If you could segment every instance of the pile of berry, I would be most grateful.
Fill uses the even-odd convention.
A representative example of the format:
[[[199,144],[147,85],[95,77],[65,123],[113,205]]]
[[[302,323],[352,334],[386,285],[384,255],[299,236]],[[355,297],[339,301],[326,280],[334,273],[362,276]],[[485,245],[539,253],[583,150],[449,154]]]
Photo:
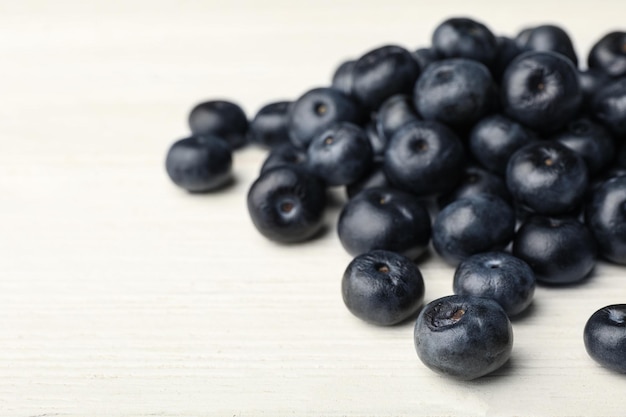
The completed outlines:
[[[342,292],[346,307],[359,318],[378,325],[392,325],[417,316],[414,337],[417,355],[431,369],[460,379],[474,379],[501,367],[509,358],[514,337],[509,317],[525,310],[531,304],[536,284],[569,285],[587,278],[599,258],[626,265],[626,32],[612,32],[601,38],[588,53],[588,70],[581,70],[569,35],[558,26],[545,25],[525,29],[514,38],[496,37],[485,25],[467,18],[450,18],[439,25],[432,35],[432,46],[412,52],[398,46],[383,46],[338,66],[330,87],[310,89],[295,101],[268,103],[250,122],[239,106],[227,101],[202,102],[191,111],[189,123],[193,136],[174,143],[167,154],[166,169],[174,183],[194,193],[219,189],[229,183],[232,166],[232,152],[250,142],[271,148],[258,179],[250,186],[247,201],[250,216],[259,233],[274,241],[291,244],[315,238],[321,231],[328,187],[344,186],[350,199],[339,215],[337,230],[342,245],[354,258],[343,275]],[[584,344],[592,358],[611,369],[626,373],[626,305],[610,305],[591,316],[584,331]],[[423,306],[424,283],[417,265],[431,241],[434,249],[446,263],[456,266],[452,294]]]

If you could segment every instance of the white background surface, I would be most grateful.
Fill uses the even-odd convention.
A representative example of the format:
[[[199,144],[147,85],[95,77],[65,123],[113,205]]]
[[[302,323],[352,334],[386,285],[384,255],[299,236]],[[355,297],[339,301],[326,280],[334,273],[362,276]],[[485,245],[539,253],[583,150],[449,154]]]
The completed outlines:
[[[259,167],[265,152],[251,148],[235,155],[236,186],[223,193],[192,197],[169,183],[162,164],[169,143],[187,134],[186,115],[194,103],[211,97],[237,100],[251,116],[268,100],[294,99],[307,89],[328,84],[334,67],[344,58],[355,57],[375,46],[393,42],[412,49],[428,45],[433,28],[447,16],[468,14],[482,20],[498,33],[512,35],[528,24],[556,22],[569,29],[583,62],[589,46],[609,29],[625,29],[626,4],[622,1],[549,2],[433,1],[240,1],[4,1],[0,1],[0,376],[0,416],[282,416],[289,415],[574,416],[624,416],[626,378],[603,369],[588,358],[581,339],[586,318],[605,304],[626,302],[626,270],[602,264],[584,285],[568,289],[538,288],[531,313],[514,323],[515,341],[511,364],[493,375],[471,383],[454,382],[426,370],[414,353],[411,323],[390,329],[368,326],[350,315],[342,304],[339,283],[350,257],[342,250],[333,229],[339,207],[329,209],[327,234],[320,240],[292,247],[277,246],[257,235],[247,216],[244,196]],[[420,266],[426,281],[426,302],[450,293],[452,270],[433,257]]]

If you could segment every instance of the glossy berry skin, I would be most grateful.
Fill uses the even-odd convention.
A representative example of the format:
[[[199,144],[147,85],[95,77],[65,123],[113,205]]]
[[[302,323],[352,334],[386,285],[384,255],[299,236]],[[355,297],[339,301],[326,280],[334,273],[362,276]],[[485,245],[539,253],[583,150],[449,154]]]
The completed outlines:
[[[353,69],[353,94],[364,107],[371,110],[375,110],[388,98],[397,94],[409,94],[419,74],[420,70],[411,53],[402,47],[394,45],[386,45],[370,51],[358,59]]]
[[[537,282],[557,285],[577,283],[587,276],[596,264],[597,249],[592,235],[587,227],[575,218],[561,217],[532,216],[525,220],[518,230],[514,238],[512,251],[513,255],[527,262],[534,271]]]
[[[589,319],[584,327],[583,337],[586,350],[590,357],[603,366],[615,372],[626,373],[626,304],[614,304],[602,308],[595,312]]]
[[[577,113],[582,103],[582,92],[578,79],[577,70],[570,61],[561,55],[551,52],[527,52],[520,55],[509,65],[504,74],[501,85],[501,98],[503,109],[506,115],[521,123],[540,132],[546,133],[553,132],[565,126]]]
[[[482,194],[453,201],[439,212],[433,224],[433,245],[438,254],[449,264],[454,265],[474,254],[504,249],[514,236],[515,214],[511,206],[498,197],[486,194]]]
[[[344,273],[342,280],[342,294],[344,303],[350,312],[357,317],[370,323],[383,326],[393,325],[402,322],[415,315],[423,303],[424,293],[424,281],[418,268],[410,259],[394,252],[380,250],[376,250],[358,256],[351,261]]]
[[[293,103],[288,120],[289,135],[294,146],[301,148],[307,148],[310,142],[316,134],[337,122],[348,122],[358,124],[362,121],[362,113],[360,108],[354,100],[340,91],[330,88],[316,88],[305,93]]]
[[[535,276],[529,265],[522,260],[504,252],[488,252],[471,256],[460,263],[456,269],[453,281],[454,293],[458,295],[471,295],[493,299],[503,308],[509,317],[519,314],[531,304],[535,289]]]
[[[551,138],[566,146],[580,156],[586,164],[590,176],[596,175],[609,166],[615,156],[615,149],[613,137],[602,125],[595,123],[587,118],[579,118],[569,123],[563,131],[559,132]]]
[[[512,352],[513,338],[512,326],[507,315],[497,302],[491,299],[472,296],[451,295],[432,301],[423,308],[419,315],[414,328],[414,341],[417,355],[426,366],[435,372],[461,380],[472,380],[488,374],[498,369],[508,361]]]
[[[437,54],[443,58],[465,58],[480,62],[488,66],[493,62],[497,53],[497,43],[494,34],[483,24],[468,18],[450,18],[441,23],[434,31],[432,37],[432,45]]]
[[[303,170],[286,166],[272,168],[259,176],[249,190],[247,198],[247,206],[252,222],[260,233],[268,239],[282,243],[294,243],[304,241],[309,239],[319,232],[322,226],[324,209],[326,202],[326,191],[322,182],[312,175]]]
[[[346,185],[356,181],[368,172],[373,164],[373,152],[369,141],[363,129],[350,123],[343,122],[332,125],[314,138],[310,144],[307,153],[309,171],[321,178],[329,185],[333,186]]]
[[[585,213],[585,222],[589,227],[598,244],[600,255],[612,262],[626,265],[626,174],[609,179],[597,188],[593,194],[591,200],[587,205]]]
[[[220,100],[213,100],[197,104],[191,111],[188,118],[189,127],[194,136],[203,136],[212,135],[217,136],[225,140],[233,149],[237,149],[245,145],[247,141],[248,120],[244,112],[239,105],[228,101]]]
[[[413,103],[412,97],[402,94],[390,97],[382,104],[376,115],[376,123],[378,134],[388,142],[396,132],[409,123],[421,119],[418,115]]]
[[[380,187],[391,188],[391,186],[385,174],[381,164],[376,164],[372,170],[363,177],[347,186],[346,191],[348,197],[352,198],[363,190],[367,189]]]
[[[567,57],[574,66],[578,66],[578,60],[571,40],[566,31],[559,27],[554,25],[542,25],[530,29],[524,32],[522,36],[518,36],[517,41],[519,47],[523,50],[549,52],[555,52]]]
[[[536,140],[535,134],[531,131],[515,121],[501,114],[494,114],[484,118],[475,125],[471,131],[469,138],[469,149],[473,157],[483,166],[489,170],[502,176],[506,175],[506,170],[509,159],[515,152],[524,146]]]
[[[274,147],[267,156],[261,168],[261,174],[273,168],[280,166],[286,166],[284,165],[306,169],[307,164],[307,152],[294,146],[290,143],[285,143]]]
[[[384,162],[384,170],[391,183],[396,187],[407,191],[419,196],[431,196],[447,192],[454,188],[462,174],[465,163],[465,156],[463,146],[456,134],[442,124],[430,121],[418,121],[410,123],[397,132],[393,137],[386,150]]]
[[[223,139],[213,136],[192,136],[175,142],[168,151],[166,159],[166,170],[171,180],[178,186],[195,193],[213,191],[225,185],[231,180],[232,168],[232,149]]]
[[[529,212],[549,215],[566,213],[576,209],[583,199],[588,182],[588,175],[585,163],[574,151],[555,141],[541,141],[526,146],[516,152],[510,159],[507,167],[506,180],[507,186],[517,204],[523,209]]]
[[[371,188],[362,191],[352,198],[343,208],[340,214],[337,226],[338,235],[341,243],[348,253],[354,256],[378,249],[397,252],[411,259],[415,259],[425,252],[431,236],[431,226],[429,214],[423,204],[414,196],[397,190],[386,188]]]
[[[626,32],[620,31],[615,31],[607,34],[600,39],[591,49],[588,58],[588,64],[589,68],[597,69],[614,78],[626,76]]]
[[[288,131],[288,120],[290,107],[293,102],[285,101],[268,103],[261,108],[250,123],[249,128],[248,135],[251,142],[267,148],[271,148],[281,144],[290,143]]]
[[[504,181],[498,176],[476,166],[470,166],[465,167],[461,180],[455,189],[451,192],[440,196],[437,200],[439,207],[442,208],[451,203],[462,198],[470,197],[475,195],[484,194],[494,195],[510,203],[512,199]]]
[[[441,122],[455,128],[462,128],[472,125],[494,109],[494,105],[497,101],[494,82],[487,67],[478,62],[466,59],[448,59],[434,62],[426,68],[415,85],[414,92],[415,107],[424,120],[433,120]]]
[[[626,78],[621,78],[604,86],[592,99],[591,106],[591,114],[601,123],[607,127],[619,138],[626,136]]]
[[[354,78],[352,72],[356,62],[355,60],[347,60],[340,64],[336,69],[332,77],[332,88],[338,90],[347,95],[351,95],[353,90]]]

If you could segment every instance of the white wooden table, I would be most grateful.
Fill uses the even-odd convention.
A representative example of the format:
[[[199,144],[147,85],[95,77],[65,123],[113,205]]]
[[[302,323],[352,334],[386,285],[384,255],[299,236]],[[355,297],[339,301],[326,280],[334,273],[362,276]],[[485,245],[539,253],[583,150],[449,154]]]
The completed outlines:
[[[515,342],[510,366],[472,383],[459,383],[434,374],[420,363],[413,348],[411,324],[386,329],[367,325],[350,315],[341,301],[340,279],[350,257],[343,251],[333,230],[339,206],[328,210],[328,233],[320,240],[288,248],[270,243],[255,232],[245,209],[245,195],[260,166],[265,152],[250,148],[235,155],[236,185],[222,193],[191,196],[171,185],[162,167],[168,144],[187,134],[186,116],[193,103],[210,98],[229,98],[241,103],[251,117],[265,101],[295,98],[310,87],[327,85],[336,64],[380,44],[395,43],[411,48],[428,45],[433,27],[451,14],[479,17],[496,32],[514,34],[529,23],[558,22],[569,30],[583,59],[590,45],[609,29],[625,29],[625,1],[526,1],[507,6],[493,1],[264,1],[20,1],[0,0],[0,376],[0,416],[359,416],[622,416],[626,414],[626,378],[597,366],[585,353],[581,333],[588,316],[605,304],[626,302],[626,269],[600,264],[585,285],[564,289],[539,287],[530,314],[514,322]],[[433,257],[421,266],[426,282],[426,301],[451,293],[452,270]]]

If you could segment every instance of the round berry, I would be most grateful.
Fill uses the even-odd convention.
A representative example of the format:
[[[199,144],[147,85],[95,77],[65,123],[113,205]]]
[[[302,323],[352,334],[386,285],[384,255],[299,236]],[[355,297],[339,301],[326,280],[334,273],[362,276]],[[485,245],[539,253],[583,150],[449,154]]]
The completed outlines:
[[[419,196],[431,196],[447,192],[453,189],[461,177],[465,163],[465,156],[463,146],[459,138],[448,127],[436,122],[416,121],[408,124],[394,135],[386,150],[384,162],[384,170],[391,183],[397,187]]]
[[[194,136],[201,136],[212,135],[217,136],[223,139],[234,149],[244,146],[247,142],[248,121],[246,115],[239,105],[229,101],[219,100],[213,100],[197,104],[191,111],[188,120],[189,126]]]
[[[497,42],[495,36],[484,24],[468,18],[450,18],[441,23],[434,31],[432,37],[432,42],[433,48],[440,57],[447,58],[465,58],[474,60],[480,62],[485,65],[490,65],[495,58],[497,51]]]
[[[513,238],[515,223],[515,215],[513,209],[504,201],[496,196],[485,194],[481,194],[460,199],[446,206],[437,216],[433,225],[433,245],[438,254],[447,262],[454,265],[473,254],[504,249]]]
[[[205,192],[217,189],[225,185],[231,180],[232,162],[232,154],[231,147],[223,140],[214,136],[194,136],[176,141],[168,151],[166,159],[166,170],[171,180],[177,185],[191,192]]]
[[[353,82],[353,94],[364,107],[371,110],[375,110],[388,98],[397,94],[409,94],[419,74],[420,68],[410,52],[400,46],[392,45],[386,45],[370,51],[358,59],[352,70]]]
[[[585,347],[590,357],[603,366],[613,371],[622,373],[626,373],[626,304],[616,304],[604,307],[595,312],[586,323],[583,334]]]
[[[475,125],[471,131],[469,139],[469,149],[473,157],[483,166],[491,171],[503,176],[505,175],[508,161],[515,152],[524,146],[536,140],[535,135],[529,130],[520,124],[500,113],[485,117]]]
[[[503,110],[507,116],[531,128],[544,133],[554,132],[563,127],[576,116],[582,103],[582,91],[578,79],[578,73],[572,62],[562,55],[552,52],[527,52],[516,57],[507,68],[504,74],[501,85],[501,94]]]
[[[261,108],[250,123],[248,134],[251,142],[255,143],[264,147],[270,148],[290,142],[288,131],[288,118],[290,107],[293,103],[286,101],[268,103]]]
[[[292,243],[304,241],[309,239],[319,232],[323,224],[323,216],[326,199],[326,191],[322,182],[312,175],[303,170],[287,166],[281,166],[266,171],[254,182],[249,190],[247,198],[247,206],[252,222],[260,233],[268,239],[283,243]]]
[[[507,186],[515,201],[521,208],[530,212],[552,215],[567,213],[576,209],[582,201],[588,184],[588,175],[586,165],[582,158],[573,151],[561,143],[553,141],[538,141],[519,149],[510,159],[507,166],[506,179]]]
[[[344,302],[349,311],[357,317],[371,323],[385,326],[397,324],[415,315],[423,303],[424,291],[424,282],[418,267],[409,259],[399,254],[390,251],[376,250],[358,256],[351,261],[343,275],[342,284],[342,294]]]
[[[358,126],[345,122],[335,124],[323,131],[313,139],[308,148],[308,167],[310,171],[322,179],[329,185],[333,186],[346,185],[356,181],[368,172],[373,164],[373,152],[369,141],[364,131]]]
[[[498,369],[508,361],[512,350],[513,340],[512,326],[507,315],[497,302],[488,298],[454,295],[434,300],[425,306],[419,314],[414,330],[415,349],[421,361],[432,370],[438,373],[462,380],[472,380],[488,374]]]
[[[504,252],[488,252],[471,256],[460,263],[455,271],[453,283],[454,293],[458,295],[470,295],[492,299],[499,303],[508,315],[512,316],[521,313],[531,304],[535,289],[535,276],[529,265],[521,259]]]
[[[525,261],[533,269],[537,281],[542,283],[559,285],[576,283],[587,277],[595,266],[597,249],[592,235],[585,225],[574,218],[562,218],[539,216],[532,216],[524,221],[515,235],[512,251],[513,255]]]
[[[464,128],[472,125],[494,109],[497,102],[495,86],[488,68],[481,63],[467,59],[446,59],[434,63],[428,66],[415,85],[414,92],[415,105],[418,112],[425,120],[435,120],[456,128]]]
[[[362,191],[351,199],[343,208],[340,214],[337,226],[339,239],[346,251],[354,256],[377,249],[397,252],[412,259],[419,257],[427,248],[431,233],[431,227],[429,214],[423,204],[413,195],[397,190],[386,188],[371,188]]]

